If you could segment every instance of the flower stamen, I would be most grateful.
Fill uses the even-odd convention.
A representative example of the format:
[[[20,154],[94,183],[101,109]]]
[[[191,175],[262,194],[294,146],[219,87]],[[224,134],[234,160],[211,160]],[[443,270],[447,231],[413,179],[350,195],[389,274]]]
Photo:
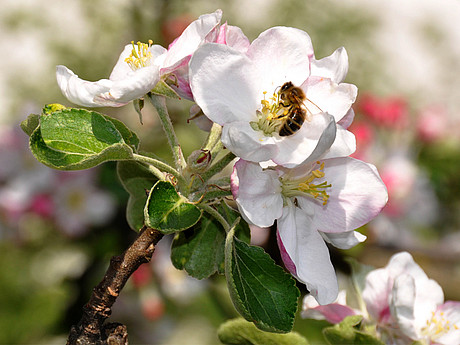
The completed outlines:
[[[460,326],[453,324],[445,317],[443,312],[441,312],[437,315],[432,311],[432,316],[430,320],[427,320],[426,325],[422,330],[422,334],[427,337],[434,341],[438,339],[447,333],[453,330],[458,330]]]
[[[327,204],[329,197],[329,195],[325,189],[333,187],[325,181],[317,184],[312,183],[317,179],[323,178],[325,177],[324,168],[324,162],[317,161],[316,163],[320,166],[316,169],[311,171],[307,177],[303,177],[298,179],[282,179],[282,192],[285,197],[307,196],[322,201],[323,206]]]
[[[132,70],[136,70],[150,65],[150,62],[153,56],[149,49],[153,45],[153,41],[149,39],[148,44],[139,42],[139,40],[135,45],[134,41],[131,41],[133,48],[129,57],[127,57],[124,61],[130,66]]]
[[[282,124],[282,121],[288,113],[288,111],[280,102],[280,97],[279,92],[274,92],[267,100],[267,91],[263,91],[263,98],[261,101],[262,108],[257,111],[258,120],[251,123],[251,125],[255,130],[259,130],[263,131],[265,135],[269,136],[273,134],[274,132],[278,133],[279,128]]]

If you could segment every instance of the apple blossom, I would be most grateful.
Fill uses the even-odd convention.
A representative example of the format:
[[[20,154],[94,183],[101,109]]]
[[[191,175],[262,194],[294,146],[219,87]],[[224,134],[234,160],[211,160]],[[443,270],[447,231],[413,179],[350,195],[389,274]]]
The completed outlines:
[[[240,159],[235,165],[232,177],[232,192],[241,214],[248,223],[263,227],[271,226],[277,219],[278,239],[281,255],[286,266],[297,279],[304,283],[320,304],[330,303],[337,297],[338,289],[334,270],[330,260],[326,242],[340,248],[347,249],[363,241],[366,237],[353,230],[368,222],[378,214],[387,201],[387,191],[374,166],[352,158],[334,158],[303,165],[293,169],[289,169],[278,166],[264,169],[258,164]]]
[[[285,27],[275,27],[265,31],[244,51],[220,44],[206,44],[197,49],[190,62],[190,83],[195,100],[209,119],[223,126],[222,140],[225,146],[238,156],[248,161],[259,162],[272,160],[277,164],[290,167],[303,163],[308,158],[313,161],[324,154],[328,157],[347,156],[355,150],[355,137],[340,124],[343,118],[352,119],[350,108],[357,95],[356,86],[342,82],[348,70],[348,58],[344,48],[339,48],[330,56],[320,60],[315,60],[311,40],[307,33],[298,29]],[[288,136],[281,136],[277,133],[286,116],[287,109],[280,97],[279,89],[285,82],[291,82],[304,91],[306,98],[304,105],[307,109],[306,121],[297,132]],[[348,122],[344,121],[344,127],[348,126]]]
[[[126,45],[121,54],[109,78],[93,82],[88,81],[81,79],[68,68],[61,65],[57,66],[56,73],[58,84],[63,94],[72,102],[81,106],[94,107],[106,106],[117,107],[122,106],[133,100],[140,98],[153,89],[159,80],[159,66],[155,64],[154,60],[160,53],[160,46],[153,45],[151,40],[148,44],[138,42],[137,44]]]
[[[460,343],[460,302],[449,301],[445,303],[442,288],[433,280],[428,278],[422,268],[415,263],[411,255],[405,251],[392,256],[388,264],[383,268],[370,271],[365,278],[362,294],[356,297],[363,302],[358,310],[347,305],[344,295],[340,294],[338,299],[334,303],[324,306],[319,306],[310,294],[304,298],[302,316],[306,318],[325,319],[332,323],[340,323],[346,316],[358,314],[363,315],[365,327],[374,326],[381,340],[388,344],[407,344],[418,341],[424,344],[456,345]]]
[[[179,95],[188,99],[194,99],[191,92],[188,77],[188,64],[192,55],[197,48],[201,45],[208,42],[217,42],[219,35],[219,26],[222,15],[222,11],[218,10],[213,13],[201,15],[198,19],[189,24],[179,37],[178,37],[169,45],[168,49],[158,46],[160,53],[156,58],[155,62],[160,66],[160,78],[171,81],[170,86],[174,88]]]

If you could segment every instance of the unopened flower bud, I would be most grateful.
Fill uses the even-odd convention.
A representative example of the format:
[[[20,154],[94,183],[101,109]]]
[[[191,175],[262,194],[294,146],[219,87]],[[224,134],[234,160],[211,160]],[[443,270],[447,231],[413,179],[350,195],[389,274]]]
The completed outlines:
[[[193,172],[202,172],[206,170],[211,161],[211,153],[207,150],[200,149],[200,150],[193,151],[188,158],[188,164]]]

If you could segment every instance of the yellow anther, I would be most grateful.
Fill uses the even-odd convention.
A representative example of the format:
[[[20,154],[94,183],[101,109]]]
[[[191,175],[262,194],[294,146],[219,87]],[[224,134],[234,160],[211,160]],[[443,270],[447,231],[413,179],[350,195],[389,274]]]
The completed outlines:
[[[315,176],[317,178],[321,178],[325,176],[324,172],[321,172],[323,171],[316,169],[318,170],[314,170],[311,172],[313,176]]]
[[[324,168],[324,163],[317,162],[318,165],[320,165],[319,169],[312,170],[309,175],[305,177],[300,179],[290,180],[291,179],[282,180],[283,186],[283,195],[286,197],[305,196],[309,196],[315,199],[322,201],[322,205],[326,205],[328,203],[329,195],[326,190],[332,186],[325,181],[317,184],[312,183],[317,179],[325,177],[325,173],[321,170]]]
[[[132,68],[130,69],[136,70],[140,68],[145,67],[150,65],[150,61],[153,56],[149,49],[153,43],[153,41],[149,40],[147,45],[138,41],[135,45],[134,41],[131,41],[133,48],[132,48],[130,56],[125,59],[125,62]]]

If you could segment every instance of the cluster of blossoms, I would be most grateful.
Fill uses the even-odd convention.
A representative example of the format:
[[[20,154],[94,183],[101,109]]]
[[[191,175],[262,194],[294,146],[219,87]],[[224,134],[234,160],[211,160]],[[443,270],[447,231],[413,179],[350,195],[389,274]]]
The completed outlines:
[[[316,60],[311,40],[305,31],[287,27],[274,27],[263,32],[251,43],[239,28],[220,23],[222,13],[218,9],[215,13],[204,15],[189,25],[182,34],[166,49],[157,45],[140,43],[126,46],[109,78],[95,82],[83,81],[65,67],[59,66],[57,70],[58,83],[65,96],[73,102],[85,106],[121,106],[154,90],[158,83],[166,83],[181,96],[193,100],[210,121],[223,127],[221,138],[223,145],[238,157],[231,178],[232,193],[242,217],[249,223],[259,227],[269,227],[277,223],[277,238],[284,263],[291,273],[306,286],[320,304],[331,303],[337,297],[338,287],[326,242],[344,250],[364,241],[365,236],[355,231],[376,216],[387,202],[387,190],[373,165],[349,157],[355,150],[355,136],[347,129],[354,117],[352,107],[357,95],[357,87],[344,82],[348,68],[348,57],[344,48],[339,48],[330,56]]]
[[[325,319],[332,323],[339,323],[346,317],[352,315],[362,315],[365,328],[373,326],[380,339],[384,340],[386,344],[407,344],[417,340],[425,344],[435,344],[448,345],[460,343],[460,302],[445,301],[442,289],[435,280],[429,279],[420,266],[415,263],[411,255],[406,252],[401,252],[392,257],[386,267],[368,272],[363,285],[356,290],[363,292],[358,297],[362,302],[359,309],[354,309],[346,305],[346,299],[345,290],[341,291],[340,297],[335,303],[324,306],[319,306],[312,296],[306,296],[304,300],[302,316],[306,318]]]

